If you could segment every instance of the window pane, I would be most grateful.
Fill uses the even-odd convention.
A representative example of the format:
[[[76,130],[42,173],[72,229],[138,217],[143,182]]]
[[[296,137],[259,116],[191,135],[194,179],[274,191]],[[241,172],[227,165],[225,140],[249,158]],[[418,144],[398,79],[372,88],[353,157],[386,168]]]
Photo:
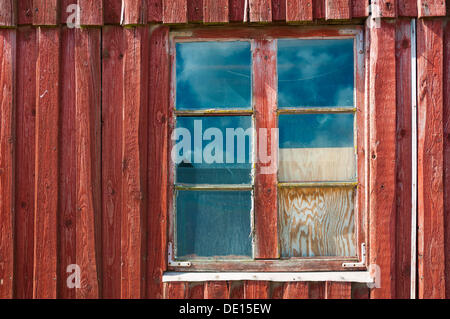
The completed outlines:
[[[356,157],[354,145],[354,114],[297,114],[293,115],[279,115],[280,144],[279,157],[279,181],[284,182],[325,181],[352,181],[356,179]]]
[[[280,108],[287,107],[319,107],[354,106],[354,58],[353,39],[331,40],[311,40],[285,39],[278,41],[278,85],[279,89],[278,104]]]
[[[279,193],[279,230],[281,253],[282,257],[303,257],[326,256],[356,256],[354,221],[354,205],[355,189],[351,188],[280,188]]]
[[[189,258],[196,257],[233,256],[251,256],[251,245],[252,241],[251,236],[251,191],[178,191],[176,203],[177,211],[177,256]]]
[[[236,42],[200,42],[176,43],[176,108],[180,110],[211,109],[221,109],[225,108],[242,109],[251,109],[251,48],[249,42],[234,41]]]
[[[177,167],[176,172],[176,182],[188,184],[251,184],[251,150],[252,120],[250,116],[215,116],[211,117],[178,117],[176,127],[179,134],[176,144],[175,151]]]

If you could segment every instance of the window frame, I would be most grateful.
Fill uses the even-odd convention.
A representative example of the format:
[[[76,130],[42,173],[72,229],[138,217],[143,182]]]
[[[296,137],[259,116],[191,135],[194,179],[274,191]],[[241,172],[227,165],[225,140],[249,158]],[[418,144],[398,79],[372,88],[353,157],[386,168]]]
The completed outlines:
[[[354,51],[355,62],[354,83],[354,105],[352,110],[355,115],[355,144],[357,156],[357,179],[354,214],[357,257],[300,257],[280,258],[278,239],[278,224],[275,225],[275,240],[269,240],[268,249],[258,250],[263,244],[257,242],[264,233],[271,233],[269,226],[254,222],[259,213],[257,203],[265,203],[268,187],[275,186],[275,195],[269,190],[277,208],[270,214],[278,220],[278,178],[275,172],[275,185],[272,174],[259,181],[258,164],[252,168],[253,184],[252,196],[253,206],[251,214],[254,238],[253,259],[241,259],[229,260],[203,259],[189,260],[189,266],[169,262],[167,266],[168,270],[185,272],[212,271],[242,271],[246,272],[271,271],[278,272],[367,270],[367,264],[357,264],[366,256],[361,256],[363,244],[368,242],[368,196],[367,192],[369,180],[368,171],[368,154],[364,151],[368,145],[367,129],[368,125],[368,117],[367,102],[365,98],[365,74],[364,27],[359,25],[331,26],[229,27],[203,27],[176,29],[172,30],[169,37],[170,75],[169,133],[168,152],[169,155],[174,144],[171,138],[175,125],[176,116],[252,116],[254,133],[260,127],[278,127],[278,114],[335,112],[337,108],[305,108],[294,112],[293,109],[277,109],[277,92],[269,97],[271,103],[259,101],[255,95],[255,86],[258,79],[254,79],[259,66],[255,60],[255,44],[262,50],[271,50],[268,44],[279,39],[340,39],[351,38],[355,40]],[[195,41],[250,41],[252,50],[252,75],[251,110],[201,110],[179,111],[175,110],[176,90],[176,42],[194,42]],[[175,218],[176,189],[174,181],[175,164],[168,155],[168,185],[167,189],[168,207],[167,240],[166,245],[169,257],[174,256],[175,238],[174,230],[176,225]],[[272,81],[277,87],[278,81],[276,70],[277,64],[277,49],[273,49],[274,59],[269,65],[276,68],[272,78],[263,72],[258,77],[264,81]],[[266,115],[272,110],[276,114],[267,122]],[[344,267],[342,263],[355,263],[355,267]],[[270,93],[262,92],[265,100]],[[253,143],[254,150],[259,146]]]

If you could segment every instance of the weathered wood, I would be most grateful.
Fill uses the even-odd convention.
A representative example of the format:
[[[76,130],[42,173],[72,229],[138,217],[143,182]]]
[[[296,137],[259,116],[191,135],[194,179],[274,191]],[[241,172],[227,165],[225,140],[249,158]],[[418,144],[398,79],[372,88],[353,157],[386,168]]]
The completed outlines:
[[[308,21],[312,21],[313,17],[313,0],[286,0],[286,21],[289,22]]]
[[[308,299],[325,299],[325,282],[311,282],[309,283],[308,284]]]
[[[60,66],[59,62],[60,42],[60,29],[37,28],[37,33],[38,51],[39,51],[36,69],[36,112],[37,116],[36,123],[35,200],[34,259],[33,298],[57,298],[57,239],[58,178],[58,166],[59,100],[59,84]]]
[[[76,207],[77,203],[76,194],[77,167],[76,148],[76,131],[75,127],[76,123],[75,116],[76,109],[75,66],[75,29],[63,28],[61,31],[61,74],[65,74],[61,78],[60,103],[61,107],[60,114],[59,146],[60,150],[59,155],[59,166],[58,183],[60,191],[58,201],[58,211],[59,215],[58,222],[59,238],[58,255],[59,265],[58,298],[71,299],[76,298],[75,294],[76,290],[67,286],[67,278],[74,272],[67,272],[68,266],[77,263],[76,256],[76,216],[77,212]]]
[[[204,295],[204,284],[202,283],[189,283],[188,286],[186,296],[187,299],[203,299]]]
[[[273,147],[271,145],[278,145],[278,138],[271,129],[277,127],[276,100],[277,83],[276,76],[276,54],[275,41],[269,40],[256,40],[253,52],[253,69],[254,81],[253,85],[254,107],[256,111],[256,129],[258,133],[257,142],[259,157],[256,164],[255,191],[255,255],[256,259],[279,258],[278,241],[277,214],[273,213],[277,211],[277,175],[276,171],[277,161],[277,146]],[[261,128],[266,130],[266,136],[263,136]],[[262,154],[268,155],[267,159],[263,158]]]
[[[78,4],[80,8],[80,24],[83,26],[103,26],[103,1],[93,0],[78,0]],[[66,8],[62,8],[62,10],[66,11]],[[124,17],[127,17],[126,13]]]
[[[444,97],[444,154],[444,188],[445,199],[444,203],[445,217],[445,228],[446,232],[445,237],[446,257],[446,298],[450,300],[450,249],[449,251],[450,243],[450,77],[450,23],[447,22],[444,32],[444,76]]]
[[[272,4],[271,0],[249,0],[250,20],[250,22],[271,22],[272,20]]]
[[[367,17],[369,12],[368,7],[369,9],[369,0],[352,0],[351,4],[352,10],[352,17],[354,18],[358,18]]]
[[[77,298],[98,298],[100,294],[98,281],[101,259],[99,226],[101,213],[100,204],[100,180],[101,176],[100,163],[100,145],[101,141],[100,130],[101,92],[100,29],[77,29],[75,35],[75,63],[76,111],[75,117],[76,123],[76,181],[76,196],[77,200],[76,225],[76,260],[81,269],[81,288],[76,291]]]
[[[17,1],[11,0],[0,0],[0,26],[15,26],[17,22]]]
[[[396,206],[396,168],[395,164],[396,158],[396,74],[395,51],[395,24],[382,20],[380,28],[374,27],[370,29],[370,38],[369,95],[370,121],[370,203],[369,216],[370,223],[369,238],[369,264],[380,266],[381,276],[381,288],[374,289],[371,295],[372,298],[392,298],[395,294],[395,284],[391,279],[395,274],[395,228]]]
[[[443,66],[443,20],[419,20],[417,28],[418,40],[417,45],[418,69],[418,200],[418,298],[445,298],[445,257],[444,234],[444,210],[443,149],[444,145],[443,132]]]
[[[352,286],[351,288],[352,283],[332,282],[326,282],[325,291],[325,299],[351,299],[351,292]]]
[[[378,12],[381,17],[386,18],[393,18],[397,17],[397,5],[398,1],[394,0],[377,0],[376,2],[372,1],[372,11]]]
[[[411,199],[412,167],[411,163],[412,149],[411,124],[411,105],[412,101],[411,96],[411,29],[410,20],[404,19],[398,19],[396,29],[396,39],[397,105],[397,132],[396,189],[397,193],[396,242],[396,256],[395,260],[396,270],[396,298],[406,299],[410,298],[410,278],[411,256]]]
[[[185,23],[187,22],[187,0],[163,0],[163,22],[168,24]]]
[[[186,297],[187,283],[181,282],[179,283],[165,283],[164,286],[164,298],[167,299],[185,299]]]
[[[150,37],[150,46],[149,71],[151,75],[149,79],[149,98],[148,163],[148,221],[147,226],[149,254],[148,259],[147,275],[148,279],[147,292],[149,298],[162,298],[162,274],[166,269],[167,257],[167,239],[168,185],[168,171],[169,151],[168,147],[169,135],[168,131],[169,115],[169,80],[170,76],[169,69],[169,27],[162,26],[153,30]]]
[[[228,0],[203,0],[203,22],[207,24],[208,23],[227,23],[229,20],[229,15]]]
[[[245,0],[229,0],[229,21],[232,22],[240,22],[244,21],[244,16],[248,16],[248,11],[245,11]]]
[[[327,0],[315,0],[317,1],[313,1],[313,15],[314,19],[325,19],[325,1]]]
[[[149,23],[156,22],[162,22],[163,18],[163,0],[147,0],[148,2],[148,17],[147,19]]]
[[[354,207],[355,191],[351,188],[336,188],[285,188],[279,189],[279,229],[281,256],[286,257],[342,256],[356,256]]]
[[[207,299],[229,299],[229,286],[228,282],[223,281],[213,282],[215,281],[211,282],[207,282],[205,283],[205,287],[204,298]]]
[[[347,20],[352,18],[352,13],[351,0],[326,0],[325,3],[325,18],[328,20]]]
[[[147,186],[147,129],[148,97],[147,93],[148,83],[148,27],[137,27],[124,30],[124,41],[125,47],[124,58],[123,109],[122,172],[122,287],[122,298],[141,298],[145,296],[145,280],[146,241],[144,234],[146,216]]]
[[[121,16],[122,0],[103,0],[104,5],[104,23],[107,24],[119,24],[121,20]],[[161,1],[163,0],[158,0]]]
[[[59,17],[58,14],[58,0],[33,0],[32,17],[33,15],[33,25],[40,26],[54,26],[58,24]]]
[[[14,153],[15,149],[14,145],[15,131],[14,133],[15,107],[15,98],[16,46],[16,30],[0,29],[0,93],[0,133],[0,299],[13,298],[14,255]]]
[[[15,272],[14,276],[15,298],[26,299],[32,298],[33,276],[34,216],[34,191],[35,147],[36,91],[36,74],[35,70],[37,58],[36,41],[36,30],[29,27],[18,28],[17,35],[17,65],[16,116],[15,181],[15,235]]]
[[[416,0],[404,0],[400,1],[401,0],[397,1],[397,8],[398,16],[401,17],[417,17],[418,13],[418,6],[417,8],[418,1]]]
[[[306,282],[294,282],[290,283],[285,283],[284,288],[283,299],[308,299],[309,297],[309,284]]]
[[[202,22],[203,20],[203,0],[191,0],[187,2],[187,9],[188,21],[191,22]]]
[[[358,283],[354,283],[352,284],[351,299],[369,299],[370,295],[370,290],[367,285],[368,284]]]
[[[102,206],[103,266],[102,270],[103,298],[120,298],[121,276],[121,231],[122,173],[122,112],[123,90],[123,56],[124,52],[123,37],[123,29],[118,26],[103,27],[102,38],[103,42],[102,63],[102,177]]]
[[[143,25],[147,23],[148,16],[147,5],[148,0],[123,0],[122,3],[123,19],[121,23],[123,25]]]
[[[244,282],[240,281],[231,281],[229,284],[230,295],[230,299],[244,299]]]
[[[286,1],[284,0],[272,0],[272,21],[285,21],[286,19]]]
[[[17,12],[17,23],[20,25],[28,24],[32,24],[33,16],[33,0],[20,0],[22,1],[18,1],[17,6],[18,7]]]
[[[421,17],[431,17],[446,16],[446,5],[445,1],[441,0],[418,0],[418,16]]]
[[[270,283],[266,281],[247,281],[245,282],[244,283],[244,298],[247,299],[266,299],[270,298],[269,293]]]

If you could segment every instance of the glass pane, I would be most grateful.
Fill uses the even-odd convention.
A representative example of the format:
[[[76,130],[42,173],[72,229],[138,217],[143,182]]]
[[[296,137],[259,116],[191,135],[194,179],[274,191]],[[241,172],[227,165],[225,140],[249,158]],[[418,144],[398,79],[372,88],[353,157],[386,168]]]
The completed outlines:
[[[324,181],[352,181],[356,179],[356,157],[354,145],[354,114],[297,114],[293,115],[279,115],[280,144],[279,157],[279,182]]]
[[[278,86],[279,90],[278,101],[279,107],[315,107],[354,106],[354,56],[353,39],[331,40],[311,40],[285,39],[278,41]]]
[[[281,188],[279,192],[279,230],[281,253],[281,257],[303,257],[326,256],[356,256],[354,220],[354,199],[356,191],[352,188]]]
[[[187,184],[251,184],[252,121],[250,116],[215,116],[211,117],[177,117],[177,141],[172,155],[176,164],[176,182]]]
[[[251,226],[251,191],[178,191],[176,203],[177,211],[177,231],[176,235],[177,241],[177,256],[188,258],[200,257],[235,256],[245,256],[250,257],[252,249]]]
[[[234,41],[236,42],[200,42],[176,43],[176,109],[181,110],[212,109],[221,109],[225,108],[242,109],[251,109],[251,48],[249,42]]]

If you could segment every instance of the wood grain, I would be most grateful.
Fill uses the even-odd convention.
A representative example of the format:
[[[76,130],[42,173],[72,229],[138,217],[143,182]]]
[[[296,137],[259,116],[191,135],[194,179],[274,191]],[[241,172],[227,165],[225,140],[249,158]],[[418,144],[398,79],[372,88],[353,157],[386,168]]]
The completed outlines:
[[[187,9],[188,21],[191,22],[202,22],[203,20],[203,0],[191,0],[187,2]]]
[[[277,83],[276,76],[276,54],[275,41],[269,40],[256,40],[254,44],[253,57],[253,75],[254,73],[253,94],[254,108],[256,111],[256,130],[259,132],[257,141],[259,158],[256,164],[255,193],[255,258],[260,259],[275,258],[279,258],[278,241],[277,216],[274,212],[277,212],[277,175],[276,171],[277,155],[277,148],[271,147],[272,143],[277,146],[278,137],[273,135],[271,129],[277,127],[276,100]],[[263,164],[268,161],[262,158],[262,154],[270,155],[270,163]],[[260,128],[268,129],[266,137],[262,136]]]
[[[205,283],[205,287],[204,298],[207,299],[229,299],[229,286],[228,282],[222,281],[219,281],[215,282],[207,282]]]
[[[33,25],[40,26],[54,26],[58,24],[59,17],[58,14],[58,0],[33,0],[32,17],[33,15]]]
[[[15,91],[16,53],[16,31],[11,29],[0,29],[0,124],[0,232],[0,299],[8,299],[13,298],[14,254],[14,168],[15,134],[14,130],[15,110]]]
[[[284,288],[283,299],[308,299],[309,297],[309,286],[307,282],[291,282],[293,283],[288,283],[284,284]]]
[[[245,9],[245,0],[229,0],[229,21],[232,22],[241,22],[244,20],[244,16],[248,16],[248,12]]]
[[[244,283],[244,299],[266,299],[270,298],[269,294],[270,290],[270,283],[266,281],[247,281],[245,282]]]
[[[175,283],[165,283],[164,286],[164,298],[167,299],[185,299],[186,297],[187,283],[181,282],[177,282]]]
[[[309,21],[313,21],[313,0],[286,0],[286,21],[288,22]]]
[[[80,7],[80,24],[83,26],[103,26],[103,1],[93,0],[78,0],[78,4]],[[64,12],[67,9],[63,7]]]
[[[145,281],[146,240],[144,231],[146,223],[147,179],[147,147],[148,143],[147,136],[148,97],[147,93],[148,83],[148,44],[149,36],[147,27],[137,27],[123,30],[125,47],[123,67],[124,76],[123,95],[123,116],[122,163],[122,245],[122,298],[141,298],[145,296]]]
[[[203,0],[203,21],[205,24],[216,23],[227,23],[229,20],[229,15],[228,0]]]
[[[396,72],[395,49],[395,24],[382,19],[380,28],[370,28],[370,38],[369,95],[370,123],[370,201],[369,218],[370,222],[369,237],[369,263],[380,266],[381,273],[381,287],[372,291],[371,298],[392,298],[395,294],[395,284],[391,279],[395,274],[395,234],[396,204],[396,104]]]
[[[369,9],[368,11],[369,5],[369,1],[367,0],[352,0],[351,4],[352,12],[352,17],[354,18],[358,18],[367,17],[368,15]]]
[[[397,1],[397,8],[398,16],[405,17],[417,17],[418,13],[418,1],[416,0],[404,0],[402,1]]]
[[[58,183],[58,154],[59,147],[58,143],[59,111],[59,94],[60,66],[59,62],[60,42],[60,29],[37,28],[37,40],[39,52],[36,69],[36,115],[36,128],[35,193],[34,263],[33,298],[57,298],[57,233]]]
[[[418,40],[418,127],[418,270],[418,297],[423,298],[445,298],[445,257],[444,234],[444,184],[443,175],[444,171],[443,162],[443,72],[443,22],[439,20],[419,20],[417,28]]]
[[[147,7],[148,5],[148,17],[147,19],[149,23],[154,22],[162,22],[163,18],[163,0],[147,0],[148,2]]]
[[[123,0],[122,5],[123,14],[123,18],[122,25],[143,25],[147,23],[148,16],[147,5],[148,0]]]
[[[271,22],[272,20],[272,4],[271,0],[249,0],[250,18],[250,22]]]
[[[351,299],[351,283],[339,282],[326,282],[325,287],[325,299]]]
[[[123,90],[123,62],[124,52],[123,29],[118,26],[103,27],[102,34],[103,47],[102,56],[102,174],[102,206],[103,266],[102,270],[103,276],[103,298],[120,298],[121,284],[121,245],[122,173],[122,112]]]
[[[32,24],[33,16],[32,11],[33,13],[33,0],[22,0],[17,2],[17,22],[19,25]]]
[[[286,21],[286,0],[272,0],[272,21]]]
[[[394,0],[378,0],[376,4],[374,5],[378,5],[379,15],[380,13],[381,17],[388,18],[393,18],[397,17],[397,5],[398,1]]]
[[[121,16],[122,0],[103,0],[104,16],[104,24],[120,24],[121,18]]]
[[[355,191],[351,188],[283,188],[279,191],[279,229],[281,256],[286,257],[342,256],[356,256],[354,210]]]
[[[15,26],[17,22],[17,1],[11,0],[0,0],[0,26]]]
[[[447,22],[444,32],[444,73],[443,71],[444,77],[444,168],[444,188],[445,199],[444,203],[445,217],[445,226],[446,234],[445,232],[446,262],[446,298],[450,300],[450,252],[448,248],[450,247],[450,23]]]
[[[327,0],[315,0],[317,1],[313,1],[313,15],[314,19],[325,19],[325,1]]]
[[[351,19],[352,15],[352,13],[351,0],[326,0],[325,3],[325,16],[326,20],[346,20]]]
[[[325,282],[309,282],[308,285],[308,299],[325,299]]]
[[[168,24],[172,24],[183,23],[187,22],[187,0],[163,0],[163,22]]]
[[[81,299],[88,298],[100,298],[100,291],[98,279],[101,266],[100,224],[101,218],[100,186],[101,174],[100,158],[101,147],[100,123],[101,101],[101,78],[100,45],[101,29],[91,29],[77,29],[75,35],[75,62],[76,112],[75,117],[76,123],[75,127],[76,133],[76,196],[77,200],[76,225],[76,260],[81,269],[81,288],[76,290],[76,297]]]
[[[418,0],[418,16],[421,17],[431,17],[446,16],[446,5],[445,1],[441,0]]]
[[[168,144],[169,138],[169,77],[169,27],[161,26],[152,31],[150,38],[150,49],[149,68],[152,75],[149,79],[149,99],[148,162],[148,190],[149,198],[147,232],[148,230],[148,247],[155,247],[149,250],[147,273],[148,280],[147,285],[147,293],[149,298],[162,298],[162,273],[166,270],[167,234],[168,190],[168,176],[169,148]]]

